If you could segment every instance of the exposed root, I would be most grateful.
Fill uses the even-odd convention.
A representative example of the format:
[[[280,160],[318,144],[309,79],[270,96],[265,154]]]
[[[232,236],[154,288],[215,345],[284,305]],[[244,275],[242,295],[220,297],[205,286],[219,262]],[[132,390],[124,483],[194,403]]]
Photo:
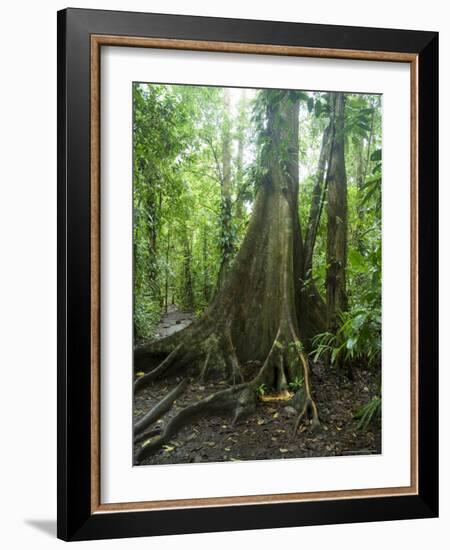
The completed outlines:
[[[305,418],[311,421],[311,427],[314,431],[320,427],[320,421],[319,423],[317,408],[314,401],[309,397],[305,402],[304,406],[297,419],[294,427],[293,436],[297,434],[301,421]]]
[[[307,360],[302,352],[299,353],[302,362],[304,375],[305,393],[306,397],[304,405],[296,421],[294,429],[294,436],[297,434],[300,424],[304,418],[305,418],[311,422],[311,427],[314,431],[320,427],[320,423],[318,415],[317,407],[314,401],[311,396],[310,384],[309,379],[309,368]]]
[[[279,354],[278,360],[277,371],[277,378],[276,382],[277,386],[277,390],[280,394],[287,391],[288,384],[284,367],[284,358],[283,354]]]
[[[228,374],[228,378],[229,382],[233,385],[241,383],[244,381],[238,357],[237,356],[235,348],[233,344],[230,329],[227,327],[224,332],[223,340],[224,348],[224,355],[225,363],[227,367]]]
[[[178,355],[183,344],[180,344],[174,348],[174,349],[160,364],[151,371],[135,381],[134,386],[134,391],[145,387],[158,378],[164,374],[174,362]]]
[[[162,416],[170,409],[175,401],[185,390],[189,380],[185,378],[167,395],[155,406],[135,423],[134,428],[134,434],[135,436],[141,433]]]
[[[249,384],[247,387],[242,390],[237,399],[237,403],[235,408],[233,420],[231,425],[234,426],[238,422],[248,417],[253,414],[256,410],[256,394],[255,389],[253,385]]]
[[[171,419],[165,427],[160,435],[158,435],[141,448],[134,458],[137,465],[144,459],[152,454],[165,444],[185,425],[192,419],[205,412],[228,413],[235,411],[234,420],[235,421],[256,408],[256,393],[251,384],[246,383],[222,390],[212,394],[200,401],[184,408]]]
[[[208,370],[208,367],[211,354],[211,351],[208,351],[207,355],[202,368],[200,375],[200,380],[205,383]]]
[[[134,438],[134,443],[136,444],[146,440],[150,439],[155,436],[160,434],[162,430],[160,426],[156,426],[158,427],[154,427],[149,430],[145,431]]]
[[[263,383],[272,386],[273,384],[273,380],[269,379],[272,366],[273,366],[273,359],[276,353],[277,348],[279,348],[280,344],[278,340],[280,333],[279,329],[273,342],[270,350],[254,382],[258,385]]]
[[[311,389],[309,375],[309,367],[308,360],[299,345],[299,342],[296,338],[295,343],[295,348],[297,349],[300,361],[301,361],[303,372],[306,400],[303,409],[298,417],[295,425],[294,434],[298,432],[299,425],[303,418],[306,417],[311,421],[311,427],[314,431],[320,427],[320,423],[318,415],[317,407],[311,395]]]
[[[278,395],[287,394],[291,382],[303,380],[302,388],[297,393],[297,406],[300,413],[295,424],[294,434],[297,433],[302,420],[307,419],[314,430],[320,426],[317,409],[311,395],[308,361],[303,352],[302,347],[293,324],[288,320],[281,323],[269,352],[256,377],[245,383],[229,327],[224,328],[219,338],[214,331],[203,343],[196,352],[186,352],[180,357],[181,344],[176,347],[160,365],[135,383],[136,389],[165,374],[172,365],[178,366],[191,357],[204,357],[199,379],[204,380],[209,366],[223,360],[232,387],[214,393],[196,403],[184,407],[172,418],[160,432],[146,438],[151,440],[146,442],[136,454],[134,463],[138,464],[163,446],[183,427],[200,414],[211,413],[232,414],[232,426],[256,411],[257,399],[257,388],[262,384],[275,389]],[[135,425],[135,434],[139,434],[171,407],[172,403],[185,388],[185,380]]]

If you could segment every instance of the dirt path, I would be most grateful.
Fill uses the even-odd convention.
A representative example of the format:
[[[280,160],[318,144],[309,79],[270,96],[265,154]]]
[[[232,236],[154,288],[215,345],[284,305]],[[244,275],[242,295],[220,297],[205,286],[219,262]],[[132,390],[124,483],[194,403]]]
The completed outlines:
[[[156,329],[155,334],[155,339],[161,339],[171,335],[185,328],[191,324],[194,319],[194,314],[187,312],[180,311],[175,305],[170,305],[168,308],[168,312],[163,315]]]

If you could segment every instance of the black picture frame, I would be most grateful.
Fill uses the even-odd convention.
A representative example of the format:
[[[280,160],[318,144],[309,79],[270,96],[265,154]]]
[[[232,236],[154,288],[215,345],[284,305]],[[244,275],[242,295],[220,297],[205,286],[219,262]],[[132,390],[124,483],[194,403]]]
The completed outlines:
[[[78,9],[67,9],[58,12],[58,525],[57,536],[65,540],[80,540],[267,528],[436,517],[438,513],[438,145],[438,33],[430,32],[184,16]],[[91,109],[91,35],[127,36],[334,49],[346,51],[400,52],[417,55],[418,81],[417,123],[418,131],[418,317],[418,492],[414,495],[368,498],[352,498],[291,502],[93,513],[91,499],[93,482],[91,444],[91,307],[91,186]]]

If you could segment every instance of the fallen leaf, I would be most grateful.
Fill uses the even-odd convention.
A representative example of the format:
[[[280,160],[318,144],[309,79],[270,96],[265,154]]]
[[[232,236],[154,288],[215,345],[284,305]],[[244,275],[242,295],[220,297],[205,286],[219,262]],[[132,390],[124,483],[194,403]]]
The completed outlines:
[[[175,448],[174,446],[166,445],[165,445],[162,447],[165,452],[170,452],[174,450]]]
[[[290,451],[289,450],[285,448],[281,448],[278,450],[282,453],[286,453]]]
[[[285,391],[275,394],[269,394],[261,395],[260,394],[259,399],[264,402],[281,401],[285,401],[289,400],[295,395],[287,390],[283,390]]]

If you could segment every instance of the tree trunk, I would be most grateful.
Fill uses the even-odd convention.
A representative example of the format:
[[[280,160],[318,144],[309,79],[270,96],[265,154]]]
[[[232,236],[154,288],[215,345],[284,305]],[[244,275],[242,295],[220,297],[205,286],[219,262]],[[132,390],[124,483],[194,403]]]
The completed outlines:
[[[363,187],[365,180],[364,155],[365,147],[365,137],[359,136],[356,147],[356,175],[357,197],[357,217],[355,231],[355,240],[356,246],[361,254],[363,251],[363,243],[361,237],[364,220],[363,193]],[[368,146],[369,150],[370,146]]]
[[[183,295],[182,300],[184,309],[192,312],[195,308],[192,275],[191,263],[192,263],[191,245],[186,226],[184,229],[183,242],[184,247],[183,270]]]
[[[206,227],[207,226],[203,227],[202,242],[202,252],[203,274],[203,295],[205,303],[209,303],[210,299],[211,290],[210,285],[209,273],[208,256],[208,242],[207,231]]]
[[[339,313],[346,310],[347,306],[346,281],[347,243],[348,222],[347,217],[347,185],[345,163],[345,136],[344,119],[345,101],[343,93],[336,93],[333,98],[334,110],[334,133],[327,177],[328,195],[327,213],[328,217],[327,242],[327,275],[326,279],[327,293],[327,323],[329,332],[335,332],[338,327]]]
[[[326,183],[325,172],[329,158],[330,140],[330,136],[332,132],[332,127],[333,121],[331,119],[323,133],[322,141],[315,182],[312,194],[311,204],[305,240],[304,278],[308,280],[312,277],[312,270],[313,254],[323,206],[326,189]]]
[[[221,288],[225,280],[234,252],[234,242],[232,230],[232,186],[231,163],[231,144],[230,97],[228,89],[224,88],[224,118],[222,130],[222,170],[221,193],[221,221],[220,234],[221,262],[219,270],[217,288]]]
[[[236,224],[241,228],[244,216],[244,201],[245,193],[244,170],[244,160],[245,136],[245,128],[248,123],[245,116],[245,111],[244,107],[246,98],[246,89],[241,89],[241,101],[239,109],[240,109],[238,118],[237,137],[236,174],[235,188],[236,190],[236,198],[234,207],[235,213]]]
[[[169,268],[170,250],[170,246],[171,228],[170,224],[169,224],[167,232],[167,239],[166,254],[165,277],[165,301],[164,299],[165,307],[165,311],[167,314],[168,310],[168,305],[169,283]]]

